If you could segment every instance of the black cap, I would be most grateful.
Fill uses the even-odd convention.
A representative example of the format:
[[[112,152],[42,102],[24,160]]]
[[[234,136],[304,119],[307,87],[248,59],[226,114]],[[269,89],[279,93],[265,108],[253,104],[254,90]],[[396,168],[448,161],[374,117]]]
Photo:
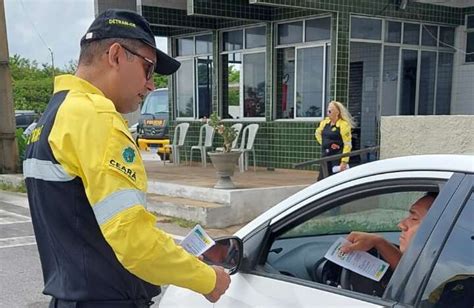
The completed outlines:
[[[116,38],[137,39],[148,45],[156,50],[156,55],[157,61],[155,69],[156,74],[169,75],[175,72],[180,66],[180,62],[169,56],[157,48],[156,45],[153,33],[147,21],[140,15],[132,11],[112,9],[108,9],[99,15],[93,22],[86,33],[81,40],[81,46],[86,42],[96,40],[112,38]]]

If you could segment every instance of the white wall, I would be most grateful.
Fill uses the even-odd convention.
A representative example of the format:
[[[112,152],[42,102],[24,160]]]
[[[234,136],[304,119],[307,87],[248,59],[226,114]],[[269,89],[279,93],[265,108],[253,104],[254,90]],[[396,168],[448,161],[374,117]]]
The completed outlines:
[[[467,115],[474,115],[474,63],[465,64],[465,54],[457,50],[454,60],[452,96],[451,111],[451,115],[458,115],[462,114]],[[466,37],[465,26],[461,26],[456,29],[456,36],[455,40],[457,48],[465,52],[466,48]]]
[[[382,159],[402,156],[424,154],[474,154],[474,139],[472,135],[474,131],[474,115],[447,115],[445,116],[383,116],[381,119],[381,132],[380,155]]]

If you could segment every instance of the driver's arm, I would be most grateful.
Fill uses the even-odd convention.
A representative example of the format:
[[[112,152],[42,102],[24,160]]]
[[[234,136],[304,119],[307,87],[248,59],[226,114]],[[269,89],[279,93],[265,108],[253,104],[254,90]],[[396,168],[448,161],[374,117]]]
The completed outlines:
[[[345,253],[359,250],[363,251],[367,251],[373,248],[377,249],[377,250],[385,261],[389,264],[391,269],[394,270],[398,264],[401,258],[402,254],[400,250],[394,245],[382,237],[378,235],[369,233],[361,232],[351,232],[346,238],[351,244],[343,246],[340,250]]]

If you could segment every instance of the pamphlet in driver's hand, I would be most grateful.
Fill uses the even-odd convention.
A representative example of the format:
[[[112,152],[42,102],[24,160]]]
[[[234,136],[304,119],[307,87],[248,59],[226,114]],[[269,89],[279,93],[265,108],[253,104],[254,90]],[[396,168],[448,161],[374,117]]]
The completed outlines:
[[[205,231],[200,225],[196,225],[181,242],[180,245],[188,252],[196,256],[200,256],[202,254],[210,248],[215,245],[214,241]]]
[[[350,244],[350,242],[344,238],[341,237],[330,247],[325,256],[325,258],[336,264],[356,273],[379,282],[389,267],[389,264],[379,259],[364,251],[355,251],[347,253],[340,252],[341,247],[346,244]]]

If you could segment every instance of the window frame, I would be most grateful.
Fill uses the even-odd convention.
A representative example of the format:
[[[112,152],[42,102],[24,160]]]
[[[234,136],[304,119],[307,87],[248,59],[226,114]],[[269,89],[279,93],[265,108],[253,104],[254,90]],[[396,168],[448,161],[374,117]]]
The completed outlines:
[[[244,78],[243,74],[244,60],[244,55],[249,54],[264,53],[265,57],[265,91],[267,91],[267,84],[268,82],[267,77],[268,73],[267,56],[267,41],[263,47],[246,48],[246,30],[249,29],[261,27],[265,27],[265,36],[268,36],[268,28],[266,23],[260,23],[244,27],[230,28],[219,30],[219,76],[223,76],[222,56],[237,53],[241,53],[241,72],[239,78],[239,118],[235,119],[231,118],[222,118],[223,122],[266,122],[266,116],[260,117],[244,117],[244,86],[243,82]],[[242,30],[242,43],[243,48],[229,51],[224,51],[224,33],[233,31]],[[222,116],[224,109],[223,103],[223,85],[222,78],[219,78],[218,88],[219,87],[219,112]],[[266,114],[267,102],[267,93],[265,93],[265,112]]]
[[[272,116],[275,122],[309,122],[320,121],[325,118],[326,108],[327,91],[330,91],[330,87],[327,83],[331,81],[331,76],[327,76],[327,72],[331,70],[331,63],[327,64],[328,54],[328,48],[332,48],[331,43],[333,35],[333,22],[334,22],[332,14],[324,14],[316,16],[292,19],[274,23],[274,32],[273,37],[275,44],[272,51],[274,54],[274,59],[276,59],[276,53],[278,49],[295,48],[295,83],[293,96],[294,100],[293,104],[294,110],[294,118],[277,118],[277,100],[278,94],[276,90],[273,91],[272,96]],[[321,117],[296,117],[296,106],[297,82],[296,78],[297,74],[297,50],[302,48],[321,47],[323,47],[324,68],[323,79],[324,80],[323,89],[322,109]],[[330,18],[330,26],[329,39],[310,41],[306,42],[306,21],[326,18]],[[278,40],[278,25],[292,23],[302,21],[302,42],[289,44],[277,44]],[[274,73],[276,74],[278,67],[277,61],[273,61],[272,65]],[[278,78],[273,78],[273,89],[277,89]],[[333,61],[332,56],[329,61]]]
[[[436,52],[435,85],[435,92],[433,100],[433,115],[437,115],[437,108],[436,104],[437,100],[439,57],[440,53],[449,53],[455,56],[455,51],[453,48],[442,46],[440,36],[441,27],[451,28],[455,29],[452,25],[440,24],[425,22],[418,22],[405,19],[387,18],[381,18],[365,16],[360,14],[352,14],[350,16],[376,19],[382,19],[382,35],[381,40],[363,39],[352,39],[349,33],[349,42],[374,43],[381,43],[381,56],[380,63],[381,69],[379,73],[379,81],[378,86],[380,90],[378,96],[378,103],[381,107],[382,98],[384,94],[382,90],[383,82],[383,74],[385,47],[388,46],[399,47],[398,71],[398,75],[396,99],[396,115],[400,115],[400,102],[402,98],[401,91],[402,88],[400,78],[402,71],[402,67],[401,63],[403,50],[412,50],[417,51],[417,74],[415,111],[413,116],[418,116],[419,105],[420,79],[420,74],[421,52],[426,51]],[[400,42],[398,43],[389,42],[385,41],[385,34],[388,28],[388,22],[401,22],[401,27]],[[419,31],[418,44],[416,45],[403,43],[405,32],[405,25],[406,23],[419,25]],[[436,46],[426,46],[422,44],[423,26],[437,26],[437,42]],[[382,108],[379,108],[377,116],[380,120]],[[349,56],[350,54],[350,47],[349,49]],[[451,93],[453,89],[451,86]]]
[[[175,48],[173,48],[175,55],[176,53],[175,59],[181,62],[184,61],[192,60],[193,65],[192,74],[193,96],[193,113],[192,117],[180,117],[178,113],[178,95],[179,91],[178,87],[178,83],[179,69],[176,73],[176,77],[174,79],[174,92],[173,107],[176,121],[195,121],[199,120],[198,116],[199,114],[199,110],[198,93],[197,64],[198,58],[203,57],[212,57],[212,66],[214,67],[213,47],[210,53],[197,53],[196,38],[200,36],[211,35],[211,44],[213,44],[213,32],[204,32],[202,33],[197,33],[190,35],[189,34],[177,36],[172,38],[175,42]],[[190,55],[180,56],[178,53],[178,40],[181,39],[190,38],[191,36],[193,39],[193,53]],[[210,109],[212,110],[212,90],[211,93]],[[211,83],[211,85],[211,91],[213,88]]]
[[[467,56],[468,58],[467,52],[468,38],[468,34],[473,33],[474,33],[474,25],[472,28],[468,28],[468,18],[470,17],[474,18],[474,14],[466,14],[465,19],[465,38],[466,36],[465,43],[465,51],[466,53],[464,57],[464,64],[470,65],[474,65],[474,55],[472,55],[472,59],[471,61],[467,61]],[[474,36],[472,38],[474,41]],[[474,54],[474,51],[472,51],[473,52]]]

